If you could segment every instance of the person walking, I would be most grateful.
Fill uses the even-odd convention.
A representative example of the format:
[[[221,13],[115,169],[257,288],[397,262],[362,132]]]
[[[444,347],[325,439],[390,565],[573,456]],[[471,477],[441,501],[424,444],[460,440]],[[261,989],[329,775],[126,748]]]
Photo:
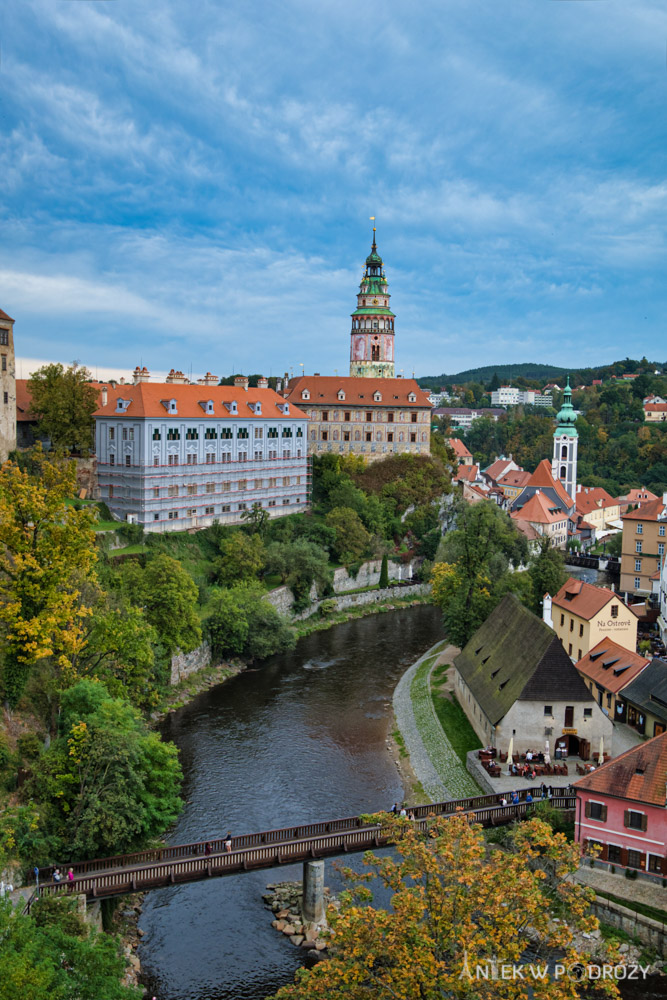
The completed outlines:
[[[391,810],[391,814],[398,815],[399,811],[399,807],[397,802],[395,802]]]
[[[34,872],[36,886],[39,887],[39,877],[40,871],[38,866],[35,866],[33,870]]]
[[[73,885],[75,876],[72,868],[70,867],[67,873],[68,889],[71,892],[73,889]]]
[[[211,844],[210,842],[206,842],[205,847],[205,855],[210,857],[212,849]]]
[[[226,853],[231,853],[232,849],[232,838],[231,831],[228,831],[225,838],[224,845]]]
[[[57,883],[61,882],[62,876],[59,868],[57,867],[56,867],[53,874],[53,881]]]

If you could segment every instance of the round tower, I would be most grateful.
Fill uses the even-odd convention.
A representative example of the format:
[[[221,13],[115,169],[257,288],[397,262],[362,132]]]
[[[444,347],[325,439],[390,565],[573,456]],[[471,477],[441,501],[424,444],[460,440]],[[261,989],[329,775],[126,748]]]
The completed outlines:
[[[373,241],[370,255],[366,259],[366,264],[358,295],[357,309],[352,314],[350,365],[350,376],[394,378],[394,315],[389,306],[388,284],[383,269],[383,261],[377,252],[375,227],[373,227]]]
[[[552,474],[554,478],[560,480],[573,501],[576,501],[577,479],[577,461],[578,433],[576,429],[576,415],[572,402],[572,391],[569,384],[569,375],[563,397],[563,402],[557,417],[557,426],[554,432],[554,446],[552,464]]]

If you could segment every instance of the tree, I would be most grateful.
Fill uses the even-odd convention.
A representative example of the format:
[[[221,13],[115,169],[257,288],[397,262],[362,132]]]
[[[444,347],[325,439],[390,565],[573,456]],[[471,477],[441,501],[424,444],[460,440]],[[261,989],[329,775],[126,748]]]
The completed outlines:
[[[387,556],[385,553],[382,558],[379,582],[379,589],[386,589],[389,585],[388,562]]]
[[[349,508],[336,508],[328,513],[325,520],[328,527],[333,528],[336,532],[336,541],[333,548],[334,555],[342,563],[349,563],[361,558],[368,547],[370,542],[370,535],[363,525],[357,513]]]
[[[257,578],[264,568],[266,555],[263,541],[259,534],[249,535],[241,531],[236,531],[220,541],[220,556],[215,565],[215,572],[218,580],[222,585],[231,586],[242,581],[249,581]]]
[[[279,652],[284,652],[294,647],[296,640],[294,631],[287,622],[269,602],[263,599],[263,592],[258,584],[243,584],[224,592],[217,598],[212,611],[205,624],[215,656],[245,655],[254,658],[261,659]]]
[[[251,533],[257,533],[263,538],[266,532],[269,520],[269,515],[267,510],[258,501],[252,504],[251,509],[243,511],[240,518],[245,522]]]
[[[37,802],[57,804],[53,820],[55,833],[62,841],[60,851],[70,858],[108,855],[140,848],[150,838],[163,833],[179,814],[182,804],[178,794],[182,778],[177,751],[173,744],[164,743],[158,734],[148,730],[138,711],[121,699],[112,699],[102,684],[84,680],[64,694],[62,706],[64,732],[41,757],[35,768],[29,790]]]
[[[596,918],[588,915],[591,893],[570,878],[579,865],[579,847],[536,818],[519,825],[510,837],[510,850],[488,849],[481,828],[470,824],[465,816],[432,819],[426,837],[408,821],[385,816],[374,817],[390,828],[396,847],[395,856],[377,857],[369,853],[363,857],[368,873],[343,872],[352,887],[341,894],[340,909],[330,908],[331,944],[329,960],[297,973],[296,983],[279,989],[274,1000],[478,1000],[494,998],[518,1000],[527,996],[525,979],[490,975],[492,964],[518,964],[528,944],[526,929],[530,927],[540,936],[545,951],[567,950],[567,962],[589,966],[590,956],[573,948],[573,929],[589,933],[598,925]],[[531,979],[530,988],[534,1000],[576,1000],[581,985],[568,976],[556,976],[552,968],[543,979]],[[391,893],[391,906],[385,909],[370,905],[373,879]],[[593,980],[585,985],[618,997],[616,984]],[[489,967],[489,980],[476,976],[477,967]]]
[[[6,646],[2,680],[5,696],[12,706],[17,703],[33,665],[40,659],[52,656],[60,673],[65,674],[83,642],[82,624],[91,611],[80,602],[82,584],[91,577],[96,556],[94,547],[93,514],[66,504],[75,487],[75,464],[61,460],[48,461],[39,447],[34,451],[37,475],[21,471],[17,465],[7,461],[0,471],[0,618]]]
[[[439,562],[433,568],[431,577],[432,591],[431,596],[433,603],[442,609],[444,627],[450,641],[462,648],[470,637],[490,614],[497,602],[493,593],[491,580],[480,571],[472,577],[466,577],[461,568],[454,564]]]
[[[553,547],[546,536],[541,539],[539,552],[530,565],[529,572],[532,585],[532,599],[531,610],[541,618],[543,597],[547,592],[553,597],[566,581],[567,575],[565,571],[562,553]]]
[[[86,453],[93,449],[93,422],[92,415],[99,406],[97,388],[90,383],[92,373],[75,363],[66,368],[61,363],[44,365],[30,376],[27,387],[31,400],[31,411],[38,419],[38,433],[49,438],[55,448]]]
[[[321,592],[330,584],[332,576],[327,552],[312,542],[304,538],[300,538],[288,543],[273,542],[266,549],[266,567],[268,572],[279,574],[282,582],[287,583],[293,593],[297,603],[304,603],[307,599],[313,582]]]
[[[490,393],[500,388],[500,380],[496,371],[492,377],[488,386],[488,392]]]
[[[142,609],[123,603],[116,608],[102,600],[88,620],[83,647],[73,660],[74,671],[78,677],[88,676],[100,679],[112,694],[118,696],[123,695],[136,704],[143,705],[147,704],[154,689],[155,675],[155,648],[159,642],[157,630],[148,622]]]
[[[201,644],[201,627],[197,610],[198,589],[192,579],[178,561],[164,554],[159,554],[150,559],[142,576],[138,603],[143,604],[146,619],[156,629],[161,642],[168,654],[172,654],[178,649],[186,653]]]
[[[238,599],[234,589],[222,591],[216,598],[211,611],[204,624],[205,630],[210,643],[213,656],[217,658],[242,655],[246,648],[249,631],[249,625],[248,618]]]

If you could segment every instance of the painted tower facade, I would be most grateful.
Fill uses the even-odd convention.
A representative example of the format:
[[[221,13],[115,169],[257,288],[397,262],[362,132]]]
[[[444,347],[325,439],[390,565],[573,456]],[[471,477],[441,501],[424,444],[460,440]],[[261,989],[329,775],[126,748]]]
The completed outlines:
[[[554,446],[552,464],[552,474],[554,478],[560,480],[570,496],[575,500],[577,487],[577,463],[578,433],[576,429],[576,416],[572,402],[572,391],[570,387],[568,378],[564,393],[562,406],[557,416],[557,426],[554,432]]]
[[[0,461],[5,461],[10,451],[16,448],[17,431],[16,418],[16,390],[14,336],[13,332],[14,320],[0,309],[0,391],[2,395],[0,402]]]
[[[366,259],[366,264],[358,295],[357,309],[352,314],[350,365],[350,376],[381,378],[393,378],[395,373],[394,364],[394,315],[389,306],[388,284],[384,272],[382,258],[378,255],[374,226],[371,253]]]

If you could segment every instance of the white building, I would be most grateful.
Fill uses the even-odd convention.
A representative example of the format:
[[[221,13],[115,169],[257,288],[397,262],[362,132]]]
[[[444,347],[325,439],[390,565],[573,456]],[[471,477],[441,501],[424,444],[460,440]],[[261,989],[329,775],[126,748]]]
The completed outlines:
[[[493,391],[491,395],[491,401],[493,406],[502,406],[533,405],[547,407],[553,406],[553,398],[551,394],[544,394],[540,393],[535,390],[523,390],[510,386],[502,386],[498,389]]]
[[[306,509],[308,501],[307,416],[268,387],[267,379],[260,379],[257,389],[249,389],[247,378],[237,377],[234,386],[219,386],[212,375],[200,384],[140,382],[133,385],[119,385],[101,391],[101,406],[95,414],[97,467],[101,498],[116,517],[141,524],[148,531],[179,530],[240,521],[243,512],[260,503],[272,517]]]

